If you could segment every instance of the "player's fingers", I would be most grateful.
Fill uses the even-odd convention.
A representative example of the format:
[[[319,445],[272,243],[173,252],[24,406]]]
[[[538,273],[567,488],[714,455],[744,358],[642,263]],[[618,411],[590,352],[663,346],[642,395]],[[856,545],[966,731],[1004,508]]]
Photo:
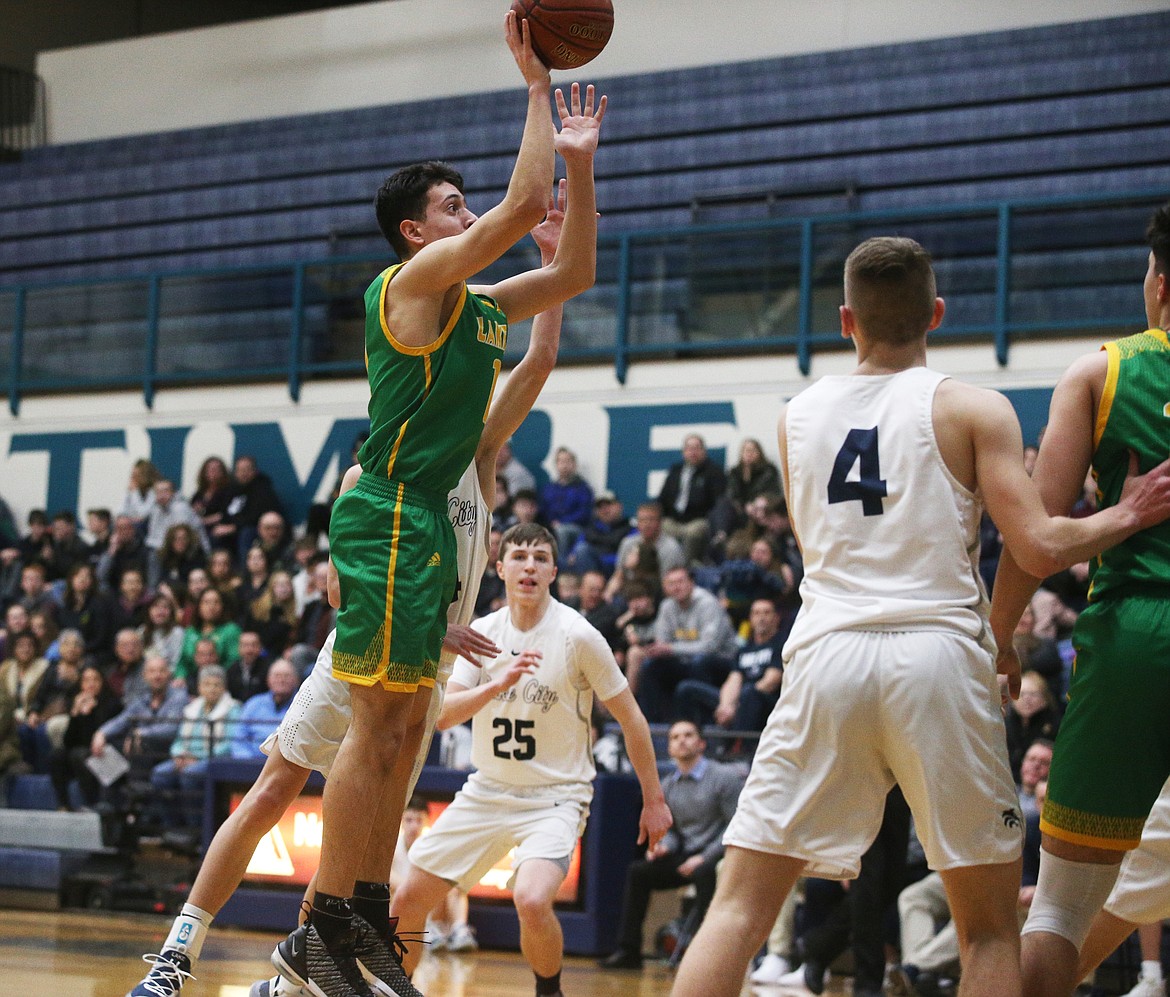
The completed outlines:
[[[586,87],[586,95],[584,109],[584,116],[592,116],[594,112],[595,87],[591,84]]]
[[[571,107],[572,115],[576,117],[581,115],[581,96],[579,83],[574,82],[571,87]]]
[[[564,213],[567,199],[567,178],[561,178],[558,184],[556,203],[557,210]]]
[[[559,115],[563,122],[569,115],[569,111],[565,101],[563,92],[560,88],[556,88],[554,95],[556,107]]]
[[[600,123],[604,117],[607,105],[607,95],[602,95],[598,104],[597,110],[593,117],[596,122]]]

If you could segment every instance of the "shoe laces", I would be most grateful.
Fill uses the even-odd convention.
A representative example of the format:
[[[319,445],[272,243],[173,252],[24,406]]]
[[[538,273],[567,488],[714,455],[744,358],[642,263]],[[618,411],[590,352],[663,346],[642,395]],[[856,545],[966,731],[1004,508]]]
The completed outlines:
[[[143,954],[142,959],[153,967],[141,986],[144,990],[159,997],[173,997],[174,991],[182,988],[186,979],[196,979],[191,972],[184,970],[165,953]],[[162,984],[168,984],[171,989],[164,989]]]

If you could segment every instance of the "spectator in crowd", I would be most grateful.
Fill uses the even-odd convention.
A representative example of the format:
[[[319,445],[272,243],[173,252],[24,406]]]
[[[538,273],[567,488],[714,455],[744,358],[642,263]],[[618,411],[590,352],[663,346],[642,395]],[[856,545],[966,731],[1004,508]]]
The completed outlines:
[[[35,561],[23,566],[20,575],[20,588],[19,603],[31,617],[33,613],[42,611],[50,613],[56,620],[60,607],[47,582],[47,569],[41,562]]]
[[[654,547],[661,576],[688,563],[680,542],[664,531],[662,506],[657,502],[645,502],[638,506],[635,519],[637,531],[627,535],[619,544],[616,557],[616,566],[627,565],[629,554],[640,546]]]
[[[581,538],[568,552],[565,561],[565,567],[581,572],[593,570],[600,572],[608,578],[614,571],[617,561],[617,554],[620,544],[631,531],[631,527],[625,516],[622,504],[614,492],[606,490],[595,495],[592,517],[586,525]]]
[[[536,481],[532,473],[514,456],[510,440],[502,444],[498,452],[496,463],[496,472],[497,478],[502,476],[507,484],[507,494],[514,497],[523,490],[536,491]]]
[[[184,633],[183,628],[177,624],[175,605],[171,598],[163,593],[153,598],[148,606],[146,622],[138,630],[143,643],[145,657],[159,656],[163,658],[172,670],[176,664],[182,651]]]
[[[52,556],[52,539],[48,518],[45,510],[35,509],[29,512],[27,519],[27,532],[20,540],[17,546],[20,553],[20,560],[24,565],[37,561],[47,565]]]
[[[741,443],[739,461],[728,473],[725,493],[717,502],[709,517],[712,535],[712,545],[720,547],[734,531],[746,524],[747,518],[746,508],[749,502],[762,495],[780,494],[782,490],[777,466],[765,458],[761,445],[754,438],[747,438]]]
[[[1040,587],[1034,594],[1030,603],[1034,616],[1033,632],[1039,637],[1060,640],[1070,636],[1078,615],[1077,611],[1071,608],[1053,591],[1046,587]]]
[[[158,469],[148,459],[138,459],[134,464],[130,473],[127,491],[119,513],[130,518],[138,529],[145,530],[147,520],[153,510],[156,498],[154,488],[162,476]]]
[[[172,586],[165,582],[160,583],[158,591],[170,594],[176,605],[177,621],[185,628],[191,626],[195,619],[199,600],[203,593],[212,587],[205,568],[193,568],[187,574],[185,583],[177,583]]]
[[[209,549],[209,543],[199,517],[183,497],[177,494],[174,483],[165,478],[160,478],[154,485],[154,506],[150,511],[146,522],[145,543],[150,550],[157,551],[163,547],[171,527],[178,525],[186,525],[192,530],[200,548],[206,553]]]
[[[504,532],[511,521],[512,494],[509,489],[507,480],[503,475],[497,474],[495,491],[492,510],[492,528]]]
[[[721,764],[705,757],[706,743],[695,723],[682,719],[671,725],[668,736],[668,751],[675,770],[662,780],[666,802],[674,819],[673,826],[657,847],[647,851],[644,858],[635,860],[627,870],[617,950],[598,963],[606,969],[640,969],[642,962],[642,929],[652,891],[694,885],[696,893],[694,912],[697,927],[715,891],[717,865],[723,854],[722,835],[735,809],[745,774],[739,766]]]
[[[79,564],[89,564],[89,550],[84,541],[78,536],[76,517],[74,513],[68,510],[61,510],[53,516],[51,527],[51,554],[46,564],[49,581],[55,581],[68,577],[73,567]]]
[[[86,511],[87,531],[89,535],[88,549],[90,562],[96,567],[102,556],[108,548],[112,534],[112,516],[110,510],[105,508],[93,508]]]
[[[5,612],[5,623],[0,642],[0,660],[11,656],[11,647],[14,639],[19,633],[30,632],[30,616],[20,603],[12,603]]]
[[[271,659],[265,657],[265,650],[257,633],[246,629],[239,635],[237,660],[225,671],[228,690],[232,697],[241,703],[245,703],[254,696],[264,692],[268,689],[267,676]]]
[[[554,457],[556,476],[540,490],[540,508],[542,516],[552,529],[558,541],[558,550],[570,552],[590,522],[594,506],[593,490],[579,474],[576,456],[571,450],[563,446],[556,449]]]
[[[620,614],[617,609],[604,598],[606,579],[600,572],[590,571],[581,576],[578,598],[578,609],[581,614],[605,639],[611,650],[616,654],[624,649],[624,642],[617,621]]]
[[[736,637],[729,618],[716,597],[709,592],[696,586],[690,571],[685,568],[677,568],[664,574],[663,585],[666,596],[660,606],[655,626],[655,642],[629,652],[628,663],[635,660],[639,673],[637,698],[648,720],[659,723],[669,720],[675,688],[683,680],[689,678],[720,686],[728,673],[737,650]]]
[[[182,723],[170,749],[170,758],[154,767],[151,776],[152,785],[163,793],[179,791],[179,806],[168,810],[171,827],[182,825],[193,828],[200,824],[202,816],[203,789],[208,760],[212,757],[222,757],[230,753],[233,728],[241,705],[227,693],[224,669],[216,664],[201,668],[198,679],[198,697],[184,706]]]
[[[0,550],[14,548],[19,540],[19,535],[11,508],[4,499],[0,496]]]
[[[138,629],[145,621],[150,601],[149,593],[147,592],[143,573],[136,569],[131,569],[124,572],[117,593],[111,604],[111,624],[115,631],[128,627]]]
[[[552,587],[554,598],[573,609],[580,609],[580,600],[581,576],[575,572],[559,570]]]
[[[226,596],[230,596],[235,601],[241,601],[240,589],[244,585],[244,581],[236,571],[233,553],[223,549],[213,549],[208,556],[206,568],[211,585]]]
[[[37,639],[39,652],[51,664],[55,663],[59,656],[58,638],[60,629],[56,622],[55,615],[46,610],[39,610],[29,615],[29,628]]]
[[[223,521],[213,530],[219,543],[226,546],[233,543],[237,558],[242,562],[243,556],[256,539],[260,518],[269,511],[283,512],[282,506],[268,475],[260,471],[255,458],[250,455],[241,455],[236,457],[234,464],[234,484]]]
[[[272,561],[269,555],[258,542],[250,547],[244,557],[244,576],[239,585],[237,599],[242,611],[246,613],[253,603],[266,589],[272,570]]]
[[[318,561],[327,561],[327,555],[317,550],[316,541],[306,535],[294,542],[294,566],[290,574],[292,578],[297,618],[303,612],[307,593],[312,575],[312,568]]]
[[[1034,671],[1040,674],[1048,685],[1055,703],[1059,707],[1063,693],[1063,661],[1056,641],[1051,638],[1038,636],[1034,631],[1035,616],[1029,604],[1022,613],[1013,638],[1013,644],[1020,659],[1022,672]]]
[[[292,646],[299,622],[292,580],[286,571],[278,570],[272,572],[260,594],[252,601],[244,615],[244,625],[258,633],[265,650],[272,657],[281,656]]]
[[[17,733],[18,725],[15,700],[5,683],[0,683],[0,799],[6,800],[10,781],[14,776],[27,773],[30,767],[23,759]]]
[[[85,560],[74,565],[69,572],[58,618],[62,626],[74,628],[80,631],[86,644],[86,652],[94,657],[96,662],[101,664],[109,660],[112,650],[114,633],[112,601],[98,589],[93,567]]]
[[[511,512],[507,522],[508,527],[520,524],[528,524],[537,523],[542,526],[539,504],[536,491],[528,489],[524,489],[515,494],[512,501]]]
[[[253,546],[259,547],[265,554],[270,570],[278,568],[291,572],[295,567],[296,562],[293,554],[291,536],[286,520],[280,512],[273,510],[261,515],[257,528],[257,538]]]
[[[724,603],[734,626],[738,631],[747,618],[750,608],[757,599],[777,600],[792,590],[794,582],[792,571],[788,565],[780,563],[769,540],[763,536],[752,543],[748,558],[730,557],[719,568],[719,584]]]
[[[191,506],[199,517],[213,548],[230,550],[234,556],[234,544],[230,542],[225,549],[222,535],[216,534],[216,528],[224,521],[231,498],[233,483],[224,460],[216,456],[209,456],[201,463],[196,480],[196,490],[190,501]]]
[[[51,752],[62,745],[64,732],[73,698],[78,691],[81,671],[86,663],[81,635],[76,630],[66,630],[60,636],[61,657],[48,668],[31,701],[19,734],[23,755],[36,772],[47,772]]]
[[[266,690],[250,696],[243,704],[238,714],[236,734],[232,741],[232,757],[262,760],[266,757],[259,746],[279,725],[292,702],[299,684],[299,673],[287,659],[277,658],[267,669]]]
[[[143,669],[144,689],[125,701],[124,710],[98,728],[91,740],[90,752],[99,756],[109,743],[131,762],[132,770],[143,774],[168,755],[190,697],[186,689],[172,684],[172,673],[167,661],[160,656],[148,656]]]
[[[193,529],[188,524],[176,524],[167,530],[162,547],[150,553],[150,569],[147,587],[156,591],[165,584],[173,588],[178,585],[184,585],[190,590],[189,576],[197,569],[205,571],[206,557]]]
[[[10,636],[8,656],[0,665],[0,683],[6,687],[15,704],[15,714],[18,723],[24,723],[39,688],[49,668],[48,663],[38,654],[36,638],[30,631],[25,630]]]
[[[139,570],[149,582],[151,588],[156,587],[158,579],[151,574],[151,553],[146,547],[132,517],[120,513],[114,520],[109,544],[97,563],[96,570],[100,584],[108,590],[118,590],[122,576],[126,570]]]
[[[489,531],[488,545],[489,549],[487,561],[480,583],[474,613],[477,619],[503,607],[505,600],[505,585],[495,569],[499,556],[502,533],[494,524]]]
[[[1020,681],[1020,693],[1016,700],[1009,701],[1005,712],[1008,752],[1013,776],[1019,783],[1022,761],[1030,745],[1039,738],[1054,741],[1060,725],[1060,716],[1048,684],[1038,672],[1028,671],[1023,674]]]
[[[632,584],[640,584],[649,588],[653,593],[656,603],[661,597],[662,591],[661,584],[662,572],[660,568],[657,548],[649,543],[639,543],[628,548],[617,568],[607,583],[605,591],[605,599],[619,606],[627,599],[627,591]]]
[[[709,458],[703,439],[694,433],[684,439],[681,460],[670,468],[658,499],[664,515],[663,530],[682,543],[689,564],[699,564],[704,558],[710,534],[708,518],[727,488],[725,472]]]
[[[183,644],[175,669],[175,677],[189,683],[196,674],[195,649],[199,641],[205,639],[213,643],[217,653],[218,663],[226,667],[236,660],[241,629],[228,612],[224,597],[218,590],[210,587],[200,593],[193,621],[185,631]]]
[[[616,655],[626,674],[632,692],[637,695],[638,669],[631,667],[629,650],[653,644],[658,606],[654,589],[640,581],[632,581],[626,587],[623,593],[626,605],[625,611],[619,615],[616,625],[622,635],[623,646],[621,655]]]
[[[0,613],[6,610],[8,606],[18,598],[19,592],[19,585],[22,568],[18,547],[0,547]]]
[[[71,781],[77,781],[83,802],[86,807],[93,807],[99,802],[101,785],[86,764],[92,739],[102,725],[120,713],[123,703],[104,681],[101,670],[92,664],[81,670],[78,690],[72,700],[61,747],[54,749],[50,758],[50,774],[59,810],[68,811],[73,809],[69,797],[68,788]]]
[[[738,649],[734,666],[720,687],[695,679],[686,679],[679,683],[675,693],[675,715],[691,720],[701,727],[713,721],[724,729],[740,732],[761,732],[779,696],[783,669],[781,657],[783,643],[792,624],[790,617],[782,630],[780,613],[771,599],[759,598],[752,603],[750,613],[751,640]]]
[[[307,602],[305,610],[299,620],[293,639],[293,645],[288,654],[289,658],[297,668],[301,676],[306,675],[311,668],[335,623],[336,611],[329,603],[327,595],[329,567],[327,563],[319,563],[314,568],[314,590],[318,593],[318,597]]]
[[[115,695],[124,701],[128,701],[141,693],[145,689],[144,668],[144,652],[142,639],[136,629],[125,628],[117,632],[114,644],[114,659],[106,674],[106,681]]]

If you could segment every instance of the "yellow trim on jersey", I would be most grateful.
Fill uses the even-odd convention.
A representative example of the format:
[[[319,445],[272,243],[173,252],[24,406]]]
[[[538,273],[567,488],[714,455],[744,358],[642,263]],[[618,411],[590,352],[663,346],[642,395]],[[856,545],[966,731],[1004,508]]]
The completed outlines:
[[[398,453],[403,441],[410,420],[408,418],[401,426],[389,458],[386,471],[386,478],[392,478],[395,464]]]
[[[425,384],[424,385],[424,395],[428,394],[432,385],[432,371],[430,354],[423,355]]]
[[[1137,837],[1123,838],[1102,837],[1068,830],[1067,828],[1053,825],[1041,817],[1040,826],[1040,832],[1070,843],[1114,851],[1128,851],[1138,847],[1141,841],[1140,832]]]
[[[1159,339],[1168,347],[1170,347],[1170,338],[1168,336],[1166,331],[1156,327],[1147,330],[1147,334],[1151,335]]]
[[[465,306],[468,292],[466,282],[462,285],[459,298],[446,325],[436,340],[422,347],[412,347],[400,343],[389,328],[386,319],[386,295],[389,284],[405,264],[398,264],[382,272],[384,278],[379,297],[379,320],[385,338],[396,351],[404,355],[413,356],[425,356],[439,349],[445,342],[454,328]]]
[[[1094,431],[1093,446],[1095,451],[1098,446],[1105,431],[1115,394],[1119,377],[1120,359],[1120,353],[1116,342],[1110,342],[1103,345],[1102,349],[1107,352],[1107,373]]]
[[[388,569],[384,615],[384,638],[379,673],[384,675],[390,661],[392,638],[393,608],[396,566],[399,547],[403,498],[405,485],[399,482],[395,499],[391,541],[391,552]]]

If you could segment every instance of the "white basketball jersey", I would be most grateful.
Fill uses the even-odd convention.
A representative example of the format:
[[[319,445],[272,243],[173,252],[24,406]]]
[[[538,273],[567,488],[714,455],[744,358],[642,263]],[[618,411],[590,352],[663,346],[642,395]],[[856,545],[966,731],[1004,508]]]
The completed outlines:
[[[628,684],[603,636],[577,612],[552,599],[539,624],[524,632],[513,626],[507,606],[472,624],[503,650],[499,657],[479,668],[460,657],[450,681],[471,689],[502,674],[518,654],[529,648],[539,649],[543,655],[537,670],[485,705],[473,718],[472,762],[482,775],[498,783],[515,786],[535,786],[592,781],[595,774],[590,741],[590,719],[594,692],[603,700],[617,696]]]
[[[918,366],[889,376],[826,376],[789,402],[786,418],[788,485],[791,521],[802,546],[805,573],[800,588],[802,606],[784,650],[785,659],[831,631],[851,629],[890,630],[954,629],[989,644],[986,596],[978,573],[981,500],[958,482],[944,465],[933,429],[932,411],[935,392],[945,375]]]
[[[457,544],[458,586],[456,596],[448,609],[448,625],[468,625],[472,619],[480,585],[488,560],[491,513],[483,496],[475,463],[472,462],[448,497],[448,512],[455,534]],[[443,649],[440,656],[437,681],[443,683],[449,678],[457,656]]]

